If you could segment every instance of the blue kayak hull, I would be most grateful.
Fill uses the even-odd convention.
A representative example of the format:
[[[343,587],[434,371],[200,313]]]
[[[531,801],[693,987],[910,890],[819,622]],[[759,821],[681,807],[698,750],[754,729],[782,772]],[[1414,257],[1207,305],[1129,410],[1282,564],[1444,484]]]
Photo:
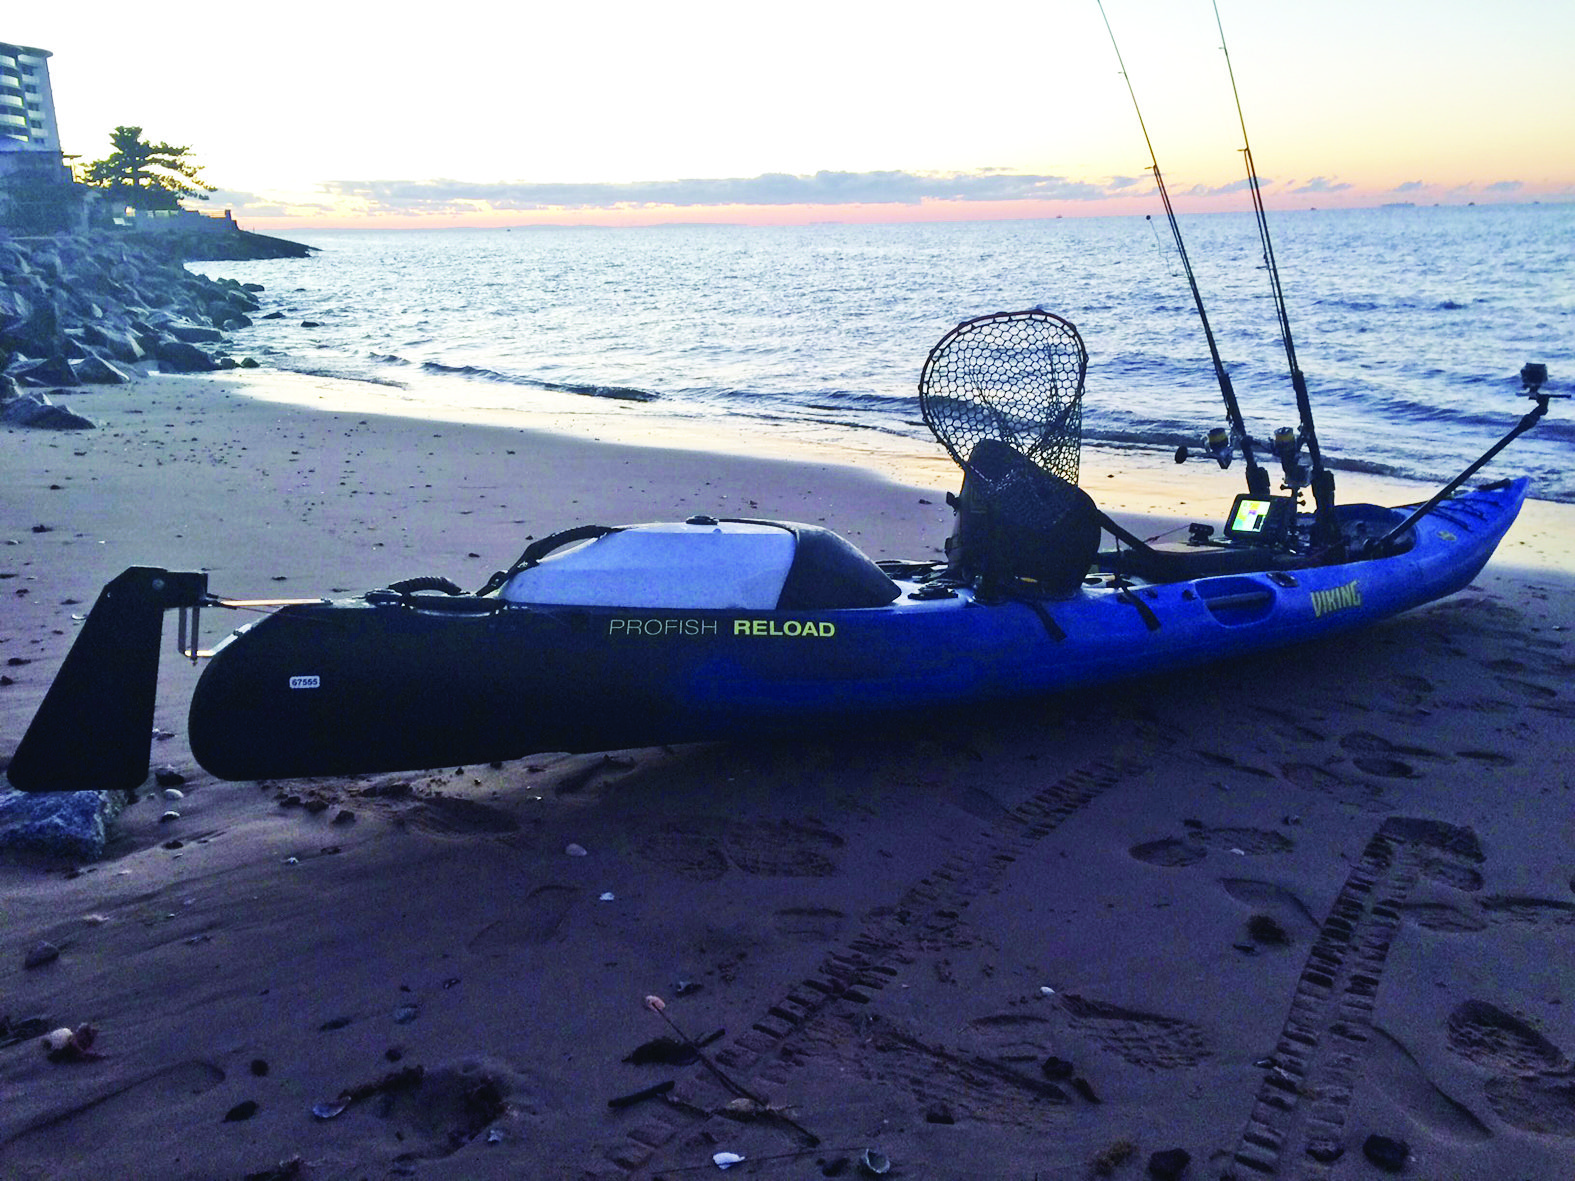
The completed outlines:
[[[956,704],[1041,695],[1209,662],[1356,629],[1448,595],[1466,586],[1488,560],[1527,496],[1521,480],[1458,496],[1421,519],[1406,552],[1376,559],[1122,587],[1102,578],[1064,599],[983,603],[968,589],[934,598],[912,583],[888,606],[798,612],[518,605],[470,596],[369,598],[289,606],[232,636],[216,650],[193,695],[188,734],[198,763],[220,778],[249,779],[380,772],[513,759],[541,751],[585,751],[761,735]],[[1380,521],[1399,522],[1403,513],[1367,508]]]

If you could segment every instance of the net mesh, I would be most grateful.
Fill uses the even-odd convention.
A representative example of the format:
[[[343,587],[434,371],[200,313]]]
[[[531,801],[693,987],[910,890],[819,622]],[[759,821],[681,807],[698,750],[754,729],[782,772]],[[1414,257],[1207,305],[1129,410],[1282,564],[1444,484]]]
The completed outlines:
[[[975,447],[985,439],[1003,442],[1041,468],[1073,484],[1077,483],[1081,434],[1081,398],[1087,365],[1087,351],[1074,325],[1058,316],[1038,309],[982,316],[960,323],[933,348],[924,365],[919,384],[920,406],[925,422],[954,459],[968,473]]]

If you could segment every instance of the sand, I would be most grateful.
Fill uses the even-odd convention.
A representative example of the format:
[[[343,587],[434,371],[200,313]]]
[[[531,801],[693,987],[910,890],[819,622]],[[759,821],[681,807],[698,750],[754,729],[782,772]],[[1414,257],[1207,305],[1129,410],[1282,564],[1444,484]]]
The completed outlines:
[[[921,718],[864,734],[565,756],[363,780],[220,783],[193,764],[181,731],[196,671],[169,652],[162,667],[154,761],[184,775],[179,802],[148,786],[99,864],[0,864],[0,1019],[98,1028],[94,1061],[51,1063],[36,1036],[0,1048],[0,1176],[22,1178],[690,1177],[716,1173],[715,1152],[744,1155],[732,1176],[851,1176],[870,1147],[889,1157],[893,1178],[1140,1178],[1154,1151],[1184,1149],[1190,1176],[1376,1178],[1362,1145],[1374,1133],[1407,1142],[1407,1177],[1553,1179],[1575,1175],[1575,1005],[1564,1005],[1575,924],[1574,730],[1575,512],[1534,502],[1477,584],[1453,598],[1362,633],[1234,664],[1056,699]],[[355,393],[322,381],[269,376],[156,379],[68,400],[103,428],[70,435],[0,432],[0,636],[11,684],[0,688],[0,758],[20,737],[99,587],[129,564],[205,569],[222,595],[325,594],[432,572],[473,586],[552,529],[720,511],[827,523],[880,558],[933,556],[948,528],[945,468],[894,452],[860,472],[833,451],[735,436],[733,454],[678,448],[650,422],[610,419],[576,438],[497,423],[432,421],[291,406]],[[1084,485],[1146,534],[1223,514],[1237,481],[1131,454],[1088,454]],[[704,1063],[632,1064],[637,1046],[677,1033],[710,1042]],[[1342,493],[1405,501],[1421,492],[1345,478]],[[670,1081],[672,1090],[618,1110],[607,1100]],[[51,964],[22,966],[41,940],[62,950]],[[742,1097],[775,1109],[746,1119],[726,1105]]]

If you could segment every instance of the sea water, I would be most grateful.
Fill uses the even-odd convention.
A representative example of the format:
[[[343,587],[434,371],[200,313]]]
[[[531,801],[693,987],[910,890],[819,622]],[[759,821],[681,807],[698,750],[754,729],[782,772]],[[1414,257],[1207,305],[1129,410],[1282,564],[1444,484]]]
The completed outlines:
[[[308,259],[191,264],[194,271],[264,284],[266,307],[285,314],[236,333],[235,348],[273,367],[360,380],[409,408],[458,402],[529,409],[539,399],[603,399],[630,404],[701,434],[716,421],[843,439],[852,455],[871,433],[932,447],[918,410],[917,379],[929,348],[962,319],[1040,306],[1075,323],[1090,353],[1083,419],[1085,443],[1169,451],[1224,423],[1219,387],[1178,253],[1162,218],[1135,217],[784,227],[695,226],[293,233],[321,251]],[[1461,470],[1530,408],[1517,373],[1527,360],[1548,365],[1552,390],[1575,391],[1575,205],[1501,205],[1275,212],[1270,224],[1297,358],[1308,382],[1321,447],[1331,465],[1441,481]],[[1208,316],[1252,434],[1260,440],[1297,420],[1284,346],[1255,222],[1247,213],[1182,217],[1183,234]],[[1555,401],[1548,417],[1482,476],[1529,473],[1541,497],[1575,501],[1575,405]]]

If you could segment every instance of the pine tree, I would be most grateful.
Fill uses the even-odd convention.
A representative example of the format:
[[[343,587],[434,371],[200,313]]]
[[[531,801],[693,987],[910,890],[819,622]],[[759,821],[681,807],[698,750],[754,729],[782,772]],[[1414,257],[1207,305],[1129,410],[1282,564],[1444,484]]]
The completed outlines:
[[[110,135],[114,150],[108,157],[86,164],[80,177],[86,184],[106,190],[112,202],[143,210],[178,210],[182,198],[205,200],[214,187],[199,178],[202,167],[189,162],[190,147],[178,147],[165,143],[152,144],[142,138],[142,127],[118,125]]]

